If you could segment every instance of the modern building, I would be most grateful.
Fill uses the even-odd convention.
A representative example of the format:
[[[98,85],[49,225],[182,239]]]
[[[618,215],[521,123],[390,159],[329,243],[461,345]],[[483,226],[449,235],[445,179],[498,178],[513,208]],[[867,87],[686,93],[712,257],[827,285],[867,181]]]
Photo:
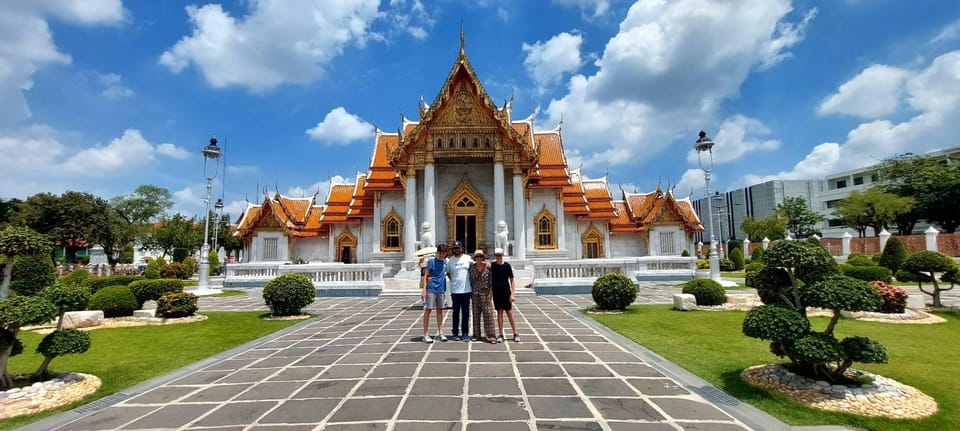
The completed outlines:
[[[417,250],[441,243],[462,242],[467,252],[503,248],[513,260],[566,260],[643,256],[678,256],[693,247],[693,234],[703,229],[688,199],[675,198],[670,190],[657,189],[645,195],[611,191],[606,178],[589,179],[567,165],[560,126],[553,130],[535,130],[532,117],[513,120],[510,100],[497,107],[487,94],[462,47],[433,104],[420,100],[418,121],[404,119],[396,134],[376,130],[368,172],[358,174],[353,183],[333,184],[325,201],[265,194],[260,204],[250,204],[238,221],[235,235],[243,239],[245,262],[286,261],[381,263],[391,271],[411,270]]]
[[[824,219],[818,227],[824,237],[841,237],[846,231],[855,234],[855,230],[847,226],[834,215],[834,208],[853,191],[862,191],[874,186],[879,179],[877,173],[878,165],[832,174],[823,179],[789,180],[774,180],[714,195],[714,227],[704,224],[705,230],[696,235],[696,241],[708,242],[712,229],[716,232],[718,240],[733,238],[741,240],[747,237],[740,227],[746,217],[763,218],[773,213],[776,206],[784,202],[786,197],[803,197],[808,203],[810,209],[822,215]],[[960,159],[960,146],[926,153],[923,156],[942,158],[945,163],[957,163]],[[703,197],[693,202],[694,208],[701,220],[709,220],[705,211],[707,198]],[[915,232],[921,232],[930,225],[921,221],[914,228]],[[866,235],[871,236],[875,233],[869,227]],[[748,238],[753,242],[761,239]]]

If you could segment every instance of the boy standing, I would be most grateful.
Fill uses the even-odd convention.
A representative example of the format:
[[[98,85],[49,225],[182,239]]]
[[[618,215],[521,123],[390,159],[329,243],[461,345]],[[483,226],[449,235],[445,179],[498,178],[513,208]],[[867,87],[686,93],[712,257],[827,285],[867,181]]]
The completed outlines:
[[[432,343],[434,339],[429,336],[429,321],[431,310],[436,309],[437,323],[438,329],[437,338],[441,341],[446,342],[447,338],[443,333],[442,327],[443,323],[443,315],[444,297],[447,282],[446,275],[446,263],[445,259],[446,251],[446,244],[439,244],[437,247],[437,255],[428,261],[421,282],[422,289],[421,298],[423,302],[424,311],[423,320],[423,328],[424,334],[422,340],[426,343]]]

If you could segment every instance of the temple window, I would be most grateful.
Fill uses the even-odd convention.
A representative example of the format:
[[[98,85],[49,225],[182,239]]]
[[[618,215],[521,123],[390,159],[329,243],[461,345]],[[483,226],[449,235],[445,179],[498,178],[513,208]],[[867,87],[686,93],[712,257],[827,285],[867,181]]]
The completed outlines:
[[[604,253],[603,246],[604,240],[602,234],[593,225],[582,235],[583,253],[583,258],[589,259],[602,258]]]
[[[674,239],[674,232],[659,232],[660,248],[660,255],[674,255],[679,254],[676,250],[676,243]]]
[[[453,149],[454,147],[455,149],[455,141],[452,137],[449,142],[449,148]]]
[[[491,148],[491,143],[489,138],[488,137],[485,141],[485,147],[487,148]]]
[[[278,260],[278,238],[263,238],[263,260]]]
[[[461,143],[461,148],[467,148],[467,142],[466,138],[462,138]]]
[[[474,138],[473,141],[473,148],[479,148],[479,142],[477,138]]]
[[[536,227],[536,236],[535,249],[556,249],[556,221],[554,216],[544,207],[538,215],[533,219]]]
[[[381,228],[382,233],[381,246],[381,251],[402,251],[402,243],[401,239],[402,227],[402,221],[399,216],[395,211],[392,210],[383,218]]]
[[[442,149],[443,145],[442,144],[442,139],[440,139],[438,138],[436,142],[435,148],[440,149]]]

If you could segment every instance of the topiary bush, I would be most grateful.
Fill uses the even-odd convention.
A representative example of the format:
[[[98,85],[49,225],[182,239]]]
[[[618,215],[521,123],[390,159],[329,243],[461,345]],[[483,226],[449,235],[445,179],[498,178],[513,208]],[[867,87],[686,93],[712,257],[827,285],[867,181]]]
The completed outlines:
[[[749,337],[770,341],[777,343],[798,339],[810,331],[811,326],[808,319],[795,310],[777,305],[762,305],[752,309],[745,317],[742,327],[742,332]]]
[[[751,262],[763,262],[764,250],[762,247],[755,247],[751,254]]]
[[[898,271],[908,257],[908,252],[902,240],[896,236],[891,236],[888,240],[884,247],[879,260],[879,265],[890,269],[894,274]]]
[[[148,279],[154,279],[161,278],[160,271],[166,264],[166,260],[161,257],[155,258],[157,259],[152,259],[148,262],[144,273],[144,277]]]
[[[157,304],[156,315],[165,318],[179,318],[193,316],[198,309],[197,296],[191,293],[181,292],[170,292],[163,295],[157,299]]]
[[[940,295],[942,291],[952,290],[953,287],[951,271],[956,271],[957,264],[952,258],[941,253],[930,251],[922,251],[909,256],[903,264],[901,268],[913,277],[917,279],[919,289],[924,293],[933,297],[933,307],[942,307]],[[936,273],[945,273],[947,276],[947,282],[951,282],[951,287],[947,288],[941,287],[936,278]],[[934,288],[930,291],[924,290],[922,279],[927,278]]]
[[[846,357],[845,362],[847,368],[852,362],[871,363],[888,363],[888,356],[884,346],[878,342],[865,337],[847,337],[839,343]]]
[[[164,265],[160,270],[160,277],[168,279],[174,278],[177,279],[186,279],[193,275],[186,264],[178,262],[174,262]]]
[[[220,273],[221,267],[218,254],[214,251],[211,250],[208,255],[209,275],[217,275]]]
[[[887,268],[880,266],[873,265],[869,266],[856,266],[848,264],[842,264],[838,266],[844,275],[866,281],[882,281],[888,283],[892,281],[892,272]]]
[[[735,263],[730,259],[724,258],[725,259],[720,259],[719,262],[720,271],[727,271],[725,272],[733,271],[737,270]]]
[[[907,271],[903,269],[901,269],[896,272],[895,277],[897,281],[904,282],[931,282],[932,278],[925,274],[914,274]]]
[[[619,273],[610,273],[600,277],[593,283],[592,290],[592,296],[599,310],[623,310],[635,301],[638,293],[637,287],[629,277]]]
[[[12,356],[23,352],[23,344],[16,338],[21,327],[49,322],[57,316],[58,309],[46,299],[38,296],[15,296],[8,299],[0,301],[0,390],[8,390],[14,386],[13,379],[7,369],[8,360]]]
[[[908,293],[902,287],[891,285],[881,281],[870,281],[869,283],[881,296],[883,302],[879,311],[883,313],[893,313],[895,314],[904,313],[908,298]]]
[[[690,253],[685,249],[684,249],[681,254],[681,257],[690,257]]]
[[[93,277],[89,278],[86,282],[86,286],[91,292],[93,294],[97,293],[100,289],[110,286],[126,286],[135,281],[143,279],[144,278],[136,275],[111,275],[113,276]]]
[[[84,269],[76,269],[58,278],[57,281],[65,285],[85,286],[88,280],[93,277],[91,273]]]
[[[182,263],[186,257],[190,254],[189,250],[185,248],[174,248],[173,250],[172,257],[173,263]]]
[[[139,280],[132,283],[128,286],[131,291],[137,299],[138,303],[138,309],[143,307],[144,302],[151,300],[157,301],[163,295],[169,293],[177,293],[182,292],[184,286],[182,281],[178,279],[150,279],[148,280]]]
[[[59,318],[57,329],[62,329],[62,317],[66,312],[84,310],[89,302],[91,295],[90,290],[81,285],[63,283],[58,279],[54,284],[43,289],[38,295],[51,302],[58,310]]]
[[[188,257],[184,259],[183,263],[187,268],[187,270],[191,277],[195,272],[196,274],[197,267],[197,263],[195,259],[191,256],[188,256]]]
[[[723,304],[726,298],[724,289],[720,283],[710,279],[694,279],[682,285],[682,293],[695,295],[696,299],[697,305],[702,306],[714,306]]]
[[[299,315],[302,308],[310,304],[316,296],[316,289],[308,278],[301,274],[285,274],[270,280],[263,289],[263,297],[266,304],[270,307],[272,316],[284,316]]]
[[[764,266],[759,271],[746,273],[745,283],[747,286],[757,289],[758,296],[764,304],[773,304],[787,306],[795,306],[794,299],[792,293],[792,282],[789,273],[782,268],[770,266]]]
[[[22,296],[29,296],[34,295],[45,287],[52,285],[56,278],[54,265],[50,257],[45,255],[29,255],[16,257],[12,269],[11,282],[10,286],[13,291]]]
[[[743,253],[740,248],[734,248],[730,253],[730,259],[734,264],[735,270],[740,270],[744,269],[745,265],[745,259]]]
[[[137,299],[128,286],[106,286],[93,294],[89,303],[86,309],[93,310],[102,310],[105,317],[117,317],[132,316],[134,311],[140,307]]]
[[[46,335],[41,341],[36,350],[37,353],[44,356],[44,360],[37,371],[33,375],[34,379],[46,379],[50,377],[48,368],[51,361],[56,357],[71,354],[82,354],[89,350],[91,343],[91,336],[86,332],[80,331],[76,329],[60,329]]]
[[[877,266],[870,257],[860,254],[850,254],[847,259],[845,263],[849,265],[856,266]]]

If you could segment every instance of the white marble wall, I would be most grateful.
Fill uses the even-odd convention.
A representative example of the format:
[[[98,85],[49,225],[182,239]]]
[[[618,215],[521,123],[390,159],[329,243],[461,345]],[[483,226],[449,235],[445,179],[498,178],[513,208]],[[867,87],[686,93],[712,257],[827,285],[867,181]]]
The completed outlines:
[[[689,247],[689,242],[686,233],[678,226],[655,226],[650,233],[650,255],[655,256],[677,256],[681,255],[683,250]],[[666,250],[662,250],[660,235],[661,232],[673,232],[674,246],[674,252],[671,253]]]
[[[490,244],[494,243],[497,222],[494,218],[494,187],[493,180],[494,172],[493,163],[471,163],[467,164],[436,164],[436,208],[437,225],[434,230],[438,242],[446,242],[448,233],[445,205],[451,194],[460,184],[466,173],[471,184],[480,194],[485,201],[486,207],[485,225],[484,229],[485,237],[482,242]],[[505,182],[504,198],[505,202],[505,216],[508,227],[513,227],[513,196],[511,187]],[[423,208],[424,200],[422,186],[418,192],[418,219],[422,219],[424,213]],[[422,181],[422,172],[418,172],[418,183]],[[504,175],[513,175],[510,171]]]
[[[648,255],[646,240],[642,234],[638,233],[610,233],[610,250],[612,258],[629,257],[637,257]]]
[[[372,218],[364,218],[359,226],[353,225],[358,230],[353,232],[358,238],[358,246],[359,248],[357,256],[358,262],[363,263],[370,262],[371,253],[380,252],[380,238],[375,238],[373,226],[375,222],[379,225],[380,221],[375,221]]]
[[[301,259],[312,263],[329,261],[329,242],[328,238],[310,237],[312,238],[292,238],[291,260]]]
[[[290,259],[289,254],[290,251],[288,243],[288,239],[282,232],[276,231],[270,231],[268,232],[258,232],[252,239],[251,256],[253,258],[248,261],[264,261],[264,240],[268,238],[277,238],[277,261],[287,261]]]

